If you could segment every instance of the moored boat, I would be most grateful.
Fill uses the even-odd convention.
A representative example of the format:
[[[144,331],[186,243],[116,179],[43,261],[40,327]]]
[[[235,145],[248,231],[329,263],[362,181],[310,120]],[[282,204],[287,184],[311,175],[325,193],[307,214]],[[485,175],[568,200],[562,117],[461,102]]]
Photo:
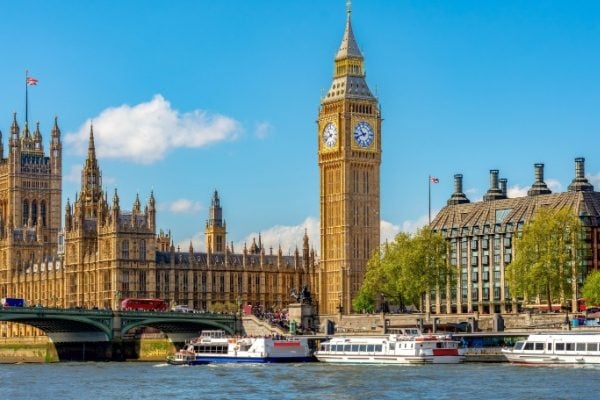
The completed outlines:
[[[565,365],[572,364],[576,365],[587,364],[600,364],[600,332],[578,332],[558,333],[541,333],[529,335],[527,339],[515,343],[514,347],[502,350],[508,361],[515,364],[534,365]]]
[[[344,336],[334,337],[328,341],[322,343],[315,355],[320,362],[335,363],[394,364],[456,364],[464,361],[464,356],[459,341],[455,340],[449,335],[422,334],[418,329],[402,329],[400,333],[391,334],[387,336]]]
[[[189,342],[173,356],[166,360],[171,364],[194,365],[212,363],[264,363],[301,362],[314,361],[307,339],[303,338],[276,336],[254,337],[228,337],[223,330],[214,330],[210,331],[203,331],[199,337]]]

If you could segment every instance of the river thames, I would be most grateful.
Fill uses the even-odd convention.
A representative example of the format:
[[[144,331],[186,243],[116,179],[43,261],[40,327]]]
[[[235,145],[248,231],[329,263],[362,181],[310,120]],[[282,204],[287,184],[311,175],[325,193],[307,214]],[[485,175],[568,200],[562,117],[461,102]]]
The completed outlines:
[[[217,364],[191,367],[185,366],[171,366],[163,363],[111,362],[101,363],[12,364],[0,366],[0,399],[36,400],[67,399],[322,399],[502,399],[570,399],[585,400],[599,398],[597,381],[600,376],[600,367],[526,367],[507,364],[478,364],[415,366],[329,365],[318,363],[292,364]]]

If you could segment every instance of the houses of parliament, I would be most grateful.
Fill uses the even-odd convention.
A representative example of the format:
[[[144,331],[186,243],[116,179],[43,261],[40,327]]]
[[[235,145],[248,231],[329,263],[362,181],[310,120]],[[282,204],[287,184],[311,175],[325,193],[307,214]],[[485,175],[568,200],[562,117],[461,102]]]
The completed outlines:
[[[227,231],[218,191],[213,193],[205,230],[205,252],[196,252],[190,243],[189,249],[175,249],[170,231],[157,230],[155,196],[151,192],[144,206],[137,195],[131,207],[124,207],[117,191],[109,194],[103,191],[101,170],[96,154],[93,126],[90,126],[87,155],[82,169],[80,191],[62,207],[62,154],[61,131],[55,118],[48,155],[45,151],[39,123],[32,134],[26,121],[22,130],[15,115],[11,126],[8,153],[5,158],[0,135],[0,297],[23,297],[30,303],[48,307],[118,308],[122,298],[162,298],[170,303],[206,310],[250,304],[267,309],[283,308],[291,301],[290,292],[308,286],[320,314],[351,312],[351,301],[362,281],[367,259],[379,243],[379,170],[381,150],[381,119],[377,102],[366,84],[363,57],[354,38],[348,7],[345,29],[340,47],[335,56],[333,82],[327,95],[322,98],[317,125],[318,156],[321,181],[321,256],[319,261],[305,233],[301,246],[291,255],[284,255],[281,248],[265,247],[260,237],[237,253],[227,239]],[[34,329],[21,326],[9,329],[4,324],[0,336],[13,335],[12,329]]]

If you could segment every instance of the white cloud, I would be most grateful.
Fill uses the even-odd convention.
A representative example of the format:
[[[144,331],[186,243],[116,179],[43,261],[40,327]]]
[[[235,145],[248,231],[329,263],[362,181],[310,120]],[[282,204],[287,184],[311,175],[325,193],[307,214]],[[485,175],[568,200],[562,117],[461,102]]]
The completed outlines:
[[[596,191],[600,185],[600,172],[598,173],[594,175],[589,175],[588,178],[589,182],[594,185]]]
[[[267,121],[262,121],[264,122],[260,122],[256,123],[255,128],[255,136],[259,139],[264,139],[268,136],[272,129],[272,125]]]
[[[544,182],[546,182],[547,186],[551,189],[553,193],[558,193],[563,191],[562,186],[562,185],[558,180],[554,179],[548,179]]]
[[[409,220],[402,222],[401,227],[402,225],[401,231],[407,233],[415,233],[420,228],[428,225],[428,219],[429,219],[428,215],[423,215],[414,220]],[[439,210],[432,210],[431,217],[432,221]]]
[[[80,183],[81,181],[81,176],[82,166],[80,165],[72,165],[69,169],[64,175],[63,173],[63,180],[69,182]]]
[[[196,213],[202,210],[202,205],[198,202],[190,201],[192,200],[181,198],[183,199],[178,199],[174,201],[168,205],[168,210],[173,213],[177,214],[186,213]]]
[[[242,129],[240,123],[234,119],[218,114],[211,114],[203,110],[197,110],[187,113],[181,113],[171,108],[171,104],[160,95],[155,95],[150,101],[132,106],[126,105],[104,109],[98,116],[86,121],[76,133],[70,133],[65,136],[65,143],[73,147],[76,152],[83,154],[87,148],[90,126],[93,120],[95,145],[98,157],[107,158],[119,158],[142,164],[150,164],[164,158],[169,150],[182,147],[197,148],[225,140],[234,140]]]
[[[276,254],[280,245],[284,255],[292,255],[297,247],[302,252],[303,239],[305,230],[309,238],[309,246],[315,250],[319,255],[320,241],[320,224],[318,219],[313,217],[307,217],[303,222],[298,225],[292,226],[277,225],[260,232],[262,245],[268,255],[270,247],[274,248],[272,253]],[[241,252],[245,243],[249,248],[254,238],[258,242],[258,232],[252,232],[240,241],[234,244],[234,248],[235,252]]]
[[[507,197],[512,198],[522,197],[527,196],[527,191],[529,190],[529,186],[525,187],[522,187],[518,185],[514,185],[516,186],[509,187],[507,190]]]

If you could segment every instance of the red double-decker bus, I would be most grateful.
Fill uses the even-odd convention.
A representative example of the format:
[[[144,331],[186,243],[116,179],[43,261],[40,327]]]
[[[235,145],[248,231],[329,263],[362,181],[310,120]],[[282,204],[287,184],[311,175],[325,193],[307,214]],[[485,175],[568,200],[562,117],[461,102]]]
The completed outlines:
[[[165,311],[168,309],[168,305],[166,301],[161,299],[155,298],[126,298],[121,301],[121,310],[138,311]]]

